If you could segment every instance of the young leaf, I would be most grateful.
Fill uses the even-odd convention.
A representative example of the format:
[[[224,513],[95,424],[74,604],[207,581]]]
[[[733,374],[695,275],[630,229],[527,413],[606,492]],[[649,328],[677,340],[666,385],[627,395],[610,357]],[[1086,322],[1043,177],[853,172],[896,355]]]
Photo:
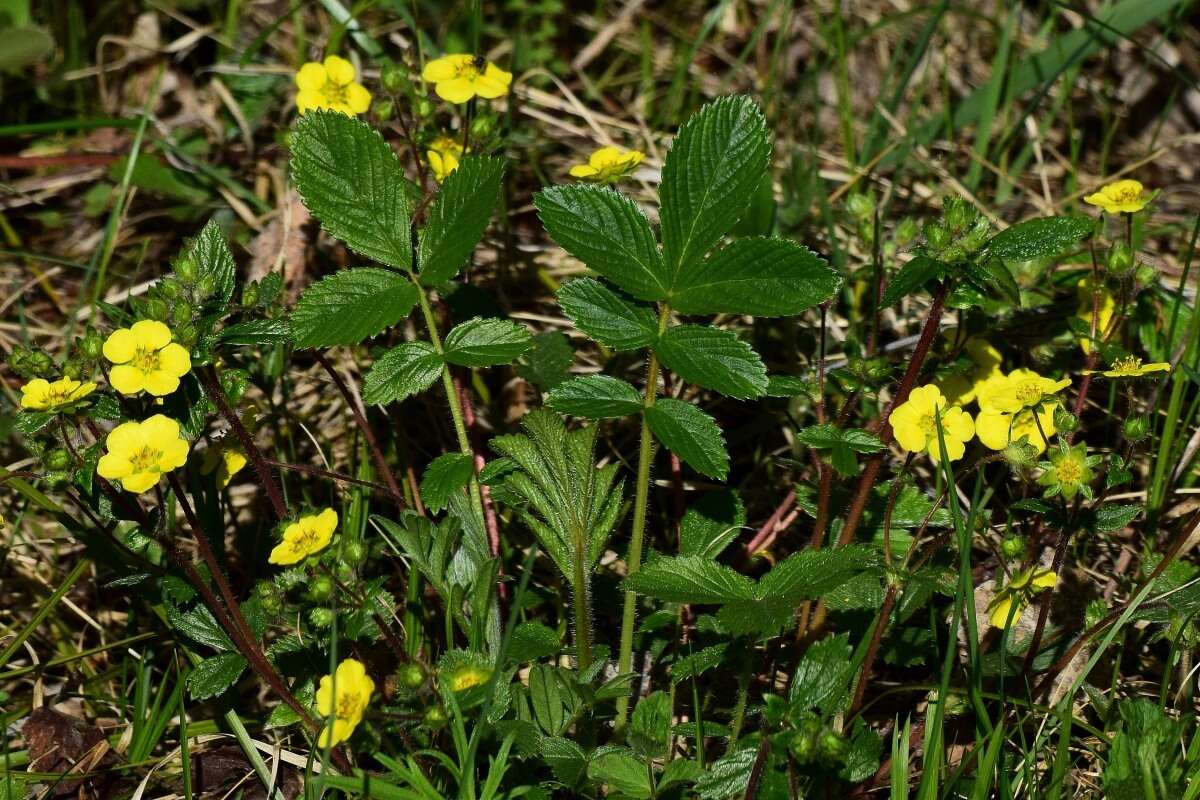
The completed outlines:
[[[693,405],[666,397],[645,410],[646,422],[657,438],[672,452],[699,472],[709,477],[724,480],[727,474],[729,460],[721,430],[712,418]]]
[[[748,399],[762,395],[767,389],[768,382],[765,366],[756,352],[732,332],[712,327],[693,325],[680,325],[669,328],[655,345],[654,349],[662,363],[684,380],[738,399]]]
[[[689,507],[683,517],[680,528],[679,551],[681,555],[695,555],[715,559],[738,534],[745,523],[746,517],[745,508],[735,492],[731,490],[708,492],[700,500]]]
[[[733,226],[743,214],[768,164],[771,148],[766,121],[757,105],[746,96],[729,96],[707,104],[681,127],[664,164],[660,191],[663,256],[672,287],[679,276],[692,268]]]
[[[442,358],[428,342],[412,342],[402,344],[390,350],[378,359],[364,378],[363,400],[367,403],[380,405],[399,401],[428,389],[440,374],[444,363]]]
[[[562,646],[559,634],[554,630],[538,622],[531,621],[518,624],[513,632],[506,655],[516,663],[531,662],[560,652]]]
[[[510,320],[480,317],[476,317],[458,325],[450,331],[445,340],[444,357],[448,363],[469,367],[482,367],[510,363],[530,349],[533,345],[532,336],[526,328]]]
[[[657,322],[651,309],[636,304],[619,295],[599,281],[589,278],[578,278],[563,285],[558,294],[560,306],[578,329],[602,344],[619,351],[636,349],[650,345],[658,335]]]
[[[220,654],[203,659],[187,676],[187,686],[193,699],[202,700],[219,695],[235,683],[247,666],[247,661],[241,654],[233,652]]]
[[[943,277],[951,272],[952,266],[924,254],[919,254],[902,266],[899,272],[890,279],[880,303],[882,307],[888,307],[898,302],[904,297],[917,291],[932,280]]]
[[[375,335],[406,317],[418,299],[418,288],[402,274],[379,268],[356,268],[338,272],[312,285],[303,293],[291,317],[291,326],[297,348],[355,344]]]
[[[470,256],[486,229],[498,197],[505,166],[504,160],[490,157],[467,155],[462,158],[459,167],[446,178],[430,212],[429,221],[420,236],[418,265],[421,283],[428,286],[440,284],[453,278]]]
[[[725,565],[701,556],[672,556],[653,559],[625,580],[623,588],[667,602],[719,605],[740,600],[751,601],[756,600],[756,586],[753,580]]]
[[[538,193],[533,200],[544,225],[555,241],[569,253],[634,297],[649,301],[664,299],[668,293],[668,278],[649,222],[634,202],[610,188],[579,184],[551,187]]]
[[[606,375],[592,375],[566,381],[549,392],[548,399],[549,406],[560,413],[592,419],[614,418],[636,413],[642,409],[642,398],[634,387],[626,382]]]
[[[1076,245],[1094,230],[1094,221],[1084,217],[1044,217],[1025,221],[1012,226],[993,237],[986,246],[987,255],[1009,262],[1022,262],[1059,255]]]
[[[843,633],[826,637],[811,645],[800,662],[790,684],[788,699],[795,714],[817,709],[828,712],[836,710],[839,700],[845,695],[851,673],[850,660],[852,652],[848,634]]]
[[[218,306],[223,308],[231,299],[235,286],[235,264],[232,254],[219,226],[215,220],[210,220],[196,237],[186,247],[184,257],[192,260],[196,267],[197,280],[211,282],[213,287],[212,297]]]
[[[360,254],[392,267],[411,270],[413,265],[410,226],[412,188],[394,152],[379,134],[359,119],[334,111],[312,110],[299,118],[292,140],[292,173],[304,203],[329,233]]]
[[[683,314],[737,313],[768,317],[795,315],[833,296],[842,281],[836,272],[819,256],[801,244],[775,237],[749,237],[737,240],[679,274],[671,295],[672,308]]]
[[[465,454],[452,452],[444,454],[436,458],[427,466],[420,485],[421,496],[425,506],[431,511],[439,512],[448,506],[450,495],[466,486],[474,474],[473,460]]]

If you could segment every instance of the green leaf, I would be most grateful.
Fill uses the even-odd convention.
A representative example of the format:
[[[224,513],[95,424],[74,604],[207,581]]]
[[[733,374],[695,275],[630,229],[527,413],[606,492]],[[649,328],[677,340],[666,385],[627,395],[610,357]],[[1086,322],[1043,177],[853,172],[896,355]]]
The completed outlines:
[[[411,271],[413,266],[410,221],[412,206],[410,185],[396,155],[380,135],[359,119],[334,111],[312,110],[300,117],[291,141],[293,177],[305,204],[329,233],[360,254],[392,267]]]
[[[668,276],[648,220],[634,202],[610,188],[584,184],[549,187],[535,195],[534,204],[545,227],[555,241],[569,253],[634,297],[648,302],[667,298],[669,286]]]
[[[560,413],[592,419],[614,418],[636,413],[642,409],[643,401],[637,390],[627,382],[606,375],[591,375],[566,381],[549,392],[547,401],[549,406]]]
[[[661,757],[666,754],[669,742],[671,723],[671,700],[669,694],[661,690],[653,692],[640,700],[633,711],[629,732],[629,743],[635,753],[646,759]]]
[[[228,345],[263,345],[286,344],[292,341],[292,333],[290,323],[285,319],[256,319],[230,325],[222,329],[218,337],[221,342]]]
[[[801,660],[791,681],[788,699],[795,714],[817,709],[827,712],[834,712],[846,694],[851,673],[850,659],[852,652],[848,634],[843,633],[826,637],[810,646]]]
[[[850,545],[843,547],[817,550],[807,549],[794,554],[778,564],[758,582],[758,599],[777,598],[793,603],[817,597],[832,590],[851,577],[865,570],[878,568],[881,559],[875,549],[865,545]]]
[[[165,603],[168,619],[174,628],[196,642],[207,646],[219,652],[232,651],[235,645],[206,606],[198,605],[187,611],[182,610],[172,602]]]
[[[192,698],[196,700],[204,700],[221,694],[234,684],[247,666],[246,660],[239,652],[223,653],[203,659],[191,671],[188,675],[186,683]]]
[[[406,317],[418,299],[418,288],[402,274],[379,268],[357,268],[338,272],[312,285],[304,292],[291,316],[291,327],[299,348],[356,344],[383,331]]]
[[[566,335],[558,331],[547,331],[533,336],[533,349],[525,356],[525,363],[518,366],[516,373],[544,391],[551,390],[568,379],[569,369],[574,360],[575,353]]]
[[[365,377],[363,395],[364,402],[371,404],[385,404],[399,401],[425,390],[439,377],[444,361],[429,342],[412,342],[399,345],[378,358]]]
[[[625,589],[668,602],[696,604],[723,604],[738,600],[753,601],[756,597],[756,586],[753,580],[725,565],[701,556],[665,556],[651,560],[623,582]]]
[[[556,631],[538,622],[521,622],[514,630],[506,652],[507,657],[518,663],[529,662],[559,653],[562,648],[560,637]]]
[[[532,337],[528,329],[510,320],[480,317],[476,317],[454,327],[445,338],[444,357],[448,363],[468,367],[483,367],[510,363],[530,349],[533,345]]]
[[[857,462],[853,453],[870,453],[877,452],[885,447],[878,437],[863,429],[842,429],[833,424],[827,423],[803,429],[797,433],[797,439],[812,448],[822,450],[830,450],[832,467],[841,475],[854,475],[857,471]]]
[[[210,220],[196,237],[189,242],[184,250],[183,257],[192,260],[196,268],[197,281],[202,281],[213,286],[211,297],[217,308],[224,308],[232,296],[236,281],[236,267],[232,254],[219,226],[215,220]]]
[[[569,720],[562,696],[558,678],[553,667],[543,664],[536,664],[531,668],[528,678],[529,695],[535,721],[546,735],[557,736],[563,732]]]
[[[839,287],[841,278],[820,256],[796,242],[775,237],[749,237],[737,240],[679,274],[671,294],[671,307],[683,314],[737,313],[768,317],[795,315],[832,297]]]
[[[929,282],[951,273],[952,267],[944,262],[923,254],[918,254],[902,266],[899,271],[888,283],[880,303],[882,309],[893,305],[903,298],[918,291]]]
[[[611,793],[636,800],[641,800],[652,797],[653,791],[650,781],[650,772],[647,765],[623,748],[604,752],[594,757],[588,765],[587,774],[590,779],[606,785]]]
[[[573,741],[560,737],[545,737],[540,740],[539,755],[550,767],[556,779],[568,787],[574,787],[584,775],[587,768],[587,756],[579,745]]]
[[[599,342],[615,350],[632,350],[650,345],[658,335],[657,322],[652,310],[622,297],[599,281],[589,278],[579,278],[566,283],[558,292],[560,306],[578,329]]]
[[[439,512],[448,506],[450,495],[467,486],[475,472],[472,458],[462,453],[446,453],[434,459],[426,468],[420,484],[421,497],[426,507],[433,512]]]
[[[482,156],[468,155],[461,158],[459,167],[447,176],[431,209],[428,223],[420,235],[418,267],[421,281],[426,286],[438,285],[455,277],[477,245],[485,232],[498,198],[505,165],[502,159]]]
[[[768,165],[771,148],[767,124],[758,106],[747,96],[728,96],[707,104],[681,127],[666,158],[662,172],[660,194],[663,255],[671,285],[700,261],[734,225],[743,214]]]
[[[724,661],[728,646],[725,642],[720,644],[713,645],[685,656],[674,663],[671,668],[671,681],[676,684],[689,678],[701,675],[708,671],[717,667]]]
[[[738,534],[745,524],[746,518],[745,508],[736,493],[731,490],[708,492],[697,502],[689,506],[682,519],[680,529],[679,549],[680,555],[693,555],[709,558],[716,558]]]
[[[777,374],[768,376],[768,384],[766,395],[772,397],[794,397],[811,394],[814,389],[813,385],[807,380],[799,376],[791,375]]]
[[[13,428],[18,432],[28,436],[38,433],[52,423],[57,416],[57,412],[43,412],[26,410],[17,415]]]
[[[673,453],[702,474],[723,481],[727,475],[729,459],[722,433],[713,418],[691,404],[666,397],[645,410],[645,417],[648,425],[658,439]]]
[[[1021,295],[1019,286],[1006,265],[998,259],[988,259],[981,263],[969,262],[960,265],[960,273],[969,287],[985,295],[992,289],[998,289],[1006,299],[1017,306],[1021,306]]]
[[[1022,262],[1059,255],[1071,248],[1092,233],[1095,223],[1088,217],[1047,217],[1034,219],[1019,223],[999,233],[989,241],[986,247],[986,255],[1008,262]]]
[[[875,774],[879,767],[883,749],[883,742],[880,736],[863,722],[862,717],[855,718],[850,739],[849,748],[843,768],[838,773],[839,777],[851,783],[860,783]]]
[[[728,800],[733,797],[741,797],[745,792],[757,755],[757,747],[750,746],[723,756],[711,765],[710,770],[697,780],[694,788],[700,800]]]
[[[1098,533],[1103,533],[1121,530],[1141,513],[1141,507],[1134,505],[1118,505],[1110,504],[1100,506],[1094,509],[1092,513],[1091,528]]]
[[[765,394],[768,384],[765,364],[750,345],[738,338],[735,333],[717,328],[697,325],[678,325],[668,329],[653,347],[662,363],[685,381],[740,399],[748,399]]]

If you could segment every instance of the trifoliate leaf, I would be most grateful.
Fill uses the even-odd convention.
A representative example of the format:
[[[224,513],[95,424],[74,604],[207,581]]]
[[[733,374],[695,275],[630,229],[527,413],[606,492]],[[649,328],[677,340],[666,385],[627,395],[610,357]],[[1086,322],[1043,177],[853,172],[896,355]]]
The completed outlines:
[[[317,109],[300,116],[291,143],[293,176],[304,203],[329,233],[360,254],[392,267],[408,270],[413,269],[410,224],[413,188],[392,149],[378,133],[361,120],[338,112]]]
[[[740,339],[733,332],[711,327],[695,325],[678,325],[668,329],[653,347],[662,363],[686,381],[741,400],[761,396],[766,391],[768,383],[765,364],[751,346]]]
[[[767,124],[759,107],[747,96],[728,96],[707,104],[681,127],[665,160],[660,188],[663,255],[669,277],[667,287],[673,287],[681,276],[697,265],[704,256],[734,225],[744,213],[767,167],[771,149]]]
[[[402,274],[378,268],[355,268],[336,273],[312,285],[304,292],[291,316],[291,326],[297,348],[355,344],[378,334],[406,317],[418,299],[418,288]]]
[[[438,512],[446,508],[451,494],[466,487],[474,473],[474,466],[472,458],[462,453],[445,453],[432,461],[426,468],[420,484],[421,496],[425,506],[431,511]]]
[[[589,278],[579,278],[566,283],[558,292],[560,306],[577,328],[602,344],[619,351],[636,349],[650,345],[658,335],[657,323],[653,311],[619,295],[599,281]]]
[[[591,375],[566,381],[549,392],[548,399],[549,406],[560,413],[592,419],[614,418],[636,413],[642,409],[642,398],[634,387],[626,382],[606,375]]]
[[[1083,217],[1044,217],[1025,221],[1012,226],[994,236],[986,246],[986,255],[1010,262],[1021,262],[1054,256],[1066,252],[1092,233],[1095,224],[1091,219]]]
[[[636,298],[649,301],[665,299],[669,286],[666,271],[648,220],[633,201],[607,187],[578,184],[551,187],[535,195],[534,203],[547,230],[558,244],[593,270]]]
[[[728,471],[729,458],[720,429],[711,417],[693,405],[666,397],[645,410],[645,417],[648,425],[658,439],[673,453],[700,473],[724,481]]]
[[[840,277],[823,259],[803,245],[777,237],[749,237],[736,240],[707,259],[680,272],[671,295],[671,307],[683,314],[735,313],[769,317],[795,315],[832,297],[840,284]]]
[[[450,331],[445,340],[444,357],[448,363],[469,367],[482,367],[510,363],[530,349],[533,345],[532,336],[526,328],[510,320],[492,318],[476,317],[458,325]]]
[[[235,683],[247,666],[247,661],[240,653],[223,653],[203,659],[192,669],[187,678],[187,686],[193,699],[202,700],[216,696],[222,693]]]
[[[444,363],[442,358],[428,342],[412,342],[402,344],[390,350],[378,359],[364,378],[363,400],[370,404],[385,404],[402,400],[427,389],[440,375]]]
[[[430,211],[429,220],[420,236],[418,267],[421,282],[429,287],[453,279],[470,256],[486,229],[497,200],[505,167],[504,161],[498,158],[468,155],[462,158],[458,168],[447,176]]]

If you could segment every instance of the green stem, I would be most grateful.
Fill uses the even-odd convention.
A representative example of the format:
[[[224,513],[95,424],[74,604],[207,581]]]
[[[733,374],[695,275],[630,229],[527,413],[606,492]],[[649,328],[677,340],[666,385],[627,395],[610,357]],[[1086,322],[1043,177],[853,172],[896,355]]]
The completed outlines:
[[[592,661],[590,621],[590,602],[586,561],[587,545],[582,526],[577,524],[575,528],[575,551],[573,585],[574,596],[573,600],[575,623],[575,635],[577,670],[581,672],[587,670]]]
[[[643,413],[640,432],[639,457],[635,493],[635,501],[630,546],[627,562],[627,575],[634,575],[640,568],[648,500],[650,470],[655,451],[653,438]],[[628,590],[625,594],[618,666],[618,674],[626,674],[632,671],[632,652],[633,632],[636,614],[636,594]],[[659,370],[659,363],[652,349],[648,359],[647,378],[643,402],[643,410],[653,407],[656,401]],[[615,732],[619,735],[623,730],[628,715],[629,697],[623,696],[617,699],[617,714],[615,722]],[[670,312],[669,306],[663,304],[660,310],[659,327],[660,334],[665,330]]]

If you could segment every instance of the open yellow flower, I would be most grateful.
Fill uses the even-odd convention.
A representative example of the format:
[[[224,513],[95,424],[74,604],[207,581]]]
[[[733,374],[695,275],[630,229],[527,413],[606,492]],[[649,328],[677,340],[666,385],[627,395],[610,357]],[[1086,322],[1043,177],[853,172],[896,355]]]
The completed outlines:
[[[1077,305],[1076,317],[1085,323],[1088,335],[1078,337],[1079,344],[1085,355],[1090,354],[1092,349],[1090,333],[1093,328],[1093,314],[1095,317],[1094,329],[1096,339],[1103,339],[1115,313],[1116,307],[1116,297],[1102,285],[1098,290],[1098,303],[1093,300],[1093,279],[1089,277],[1080,280],[1077,286]]]
[[[333,509],[327,508],[318,514],[303,516],[297,521],[290,524],[284,529],[282,542],[274,547],[269,556],[270,564],[289,565],[296,563],[328,546],[338,523],[338,515]]]
[[[1052,570],[1033,567],[1022,572],[998,591],[988,607],[991,625],[998,628],[1007,628],[1018,620],[1034,594],[1057,585],[1057,576]]]
[[[39,411],[53,411],[82,399],[92,393],[97,388],[94,382],[81,382],[68,377],[64,377],[52,383],[42,378],[35,378],[21,387],[21,408]]]
[[[334,674],[322,676],[315,697],[318,713],[329,719],[318,740],[318,746],[323,748],[334,746],[349,738],[362,719],[376,684],[366,673],[365,666],[358,660],[352,658],[341,661]]]
[[[181,377],[191,370],[190,356],[186,348],[172,341],[171,331],[163,322],[142,319],[131,326],[114,331],[103,344],[104,357],[115,365],[109,375],[110,384],[122,394],[133,395],[146,391],[155,396],[169,395],[178,389]]]
[[[1023,439],[1034,448],[1039,455],[1047,449],[1047,439],[1054,436],[1058,431],[1054,423],[1054,409],[1059,404],[1055,402],[1047,404],[1036,411],[1024,410],[1014,414],[1004,413],[989,409],[981,410],[975,419],[976,432],[980,442],[990,449],[996,451],[1004,450],[1009,444]]]
[[[1100,371],[1092,370],[1084,370],[1083,374],[1088,375],[1099,374],[1108,378],[1137,378],[1152,373],[1170,370],[1171,366],[1170,362],[1154,362],[1143,364],[1141,359],[1133,356],[1129,356],[1114,362],[1109,369]]]
[[[619,148],[610,146],[598,149],[591,154],[587,164],[581,164],[571,167],[570,176],[588,181],[602,183],[615,183],[633,172],[644,158],[644,153],[636,150],[623,151]]]
[[[951,405],[966,405],[975,400],[981,387],[990,379],[1002,374],[1000,368],[1002,357],[999,351],[987,341],[978,337],[970,337],[964,345],[963,349],[973,363],[973,367],[967,373],[953,375],[938,382],[937,385]],[[953,329],[949,329],[948,334],[953,335]]]
[[[368,90],[355,80],[356,74],[354,66],[347,60],[337,56],[327,56],[323,62],[306,62],[297,73],[294,80],[298,88],[296,99],[298,111],[303,114],[312,109],[326,109],[352,116],[366,112],[371,104],[371,96]]]
[[[1139,181],[1130,179],[1123,179],[1103,186],[1096,192],[1084,197],[1084,201],[1089,204],[1100,208],[1107,213],[1111,214],[1122,213],[1134,213],[1140,211],[1153,199],[1153,195],[1145,193],[1143,185]]]
[[[912,390],[907,400],[893,411],[890,420],[897,441],[904,449],[914,452],[928,452],[936,462],[940,453],[937,419],[939,414],[947,457],[952,461],[960,460],[965,452],[965,445],[974,436],[975,428],[970,414],[958,407],[951,407],[936,385],[929,384]]]
[[[120,481],[124,490],[141,494],[156,485],[161,475],[183,466],[187,459],[189,443],[181,437],[179,422],[160,414],[140,422],[130,421],[116,427],[106,437],[106,453],[99,459],[96,471],[103,479]]]
[[[448,136],[439,136],[430,143],[426,155],[436,181],[440,184],[445,178],[459,167],[461,157],[464,151],[461,144]]]
[[[435,91],[438,96],[450,103],[461,104],[477,96],[486,99],[493,99],[506,95],[513,78],[512,74],[487,61],[484,57],[467,54],[450,54],[426,63],[421,78],[435,84]]]
[[[1053,399],[1053,396],[1070,385],[1070,379],[1056,380],[1042,376],[1031,370],[1019,368],[1006,375],[1002,382],[992,383],[986,390],[988,395],[987,400],[980,398],[980,407],[1004,413],[1012,414],[1023,410],[1036,408]]]

